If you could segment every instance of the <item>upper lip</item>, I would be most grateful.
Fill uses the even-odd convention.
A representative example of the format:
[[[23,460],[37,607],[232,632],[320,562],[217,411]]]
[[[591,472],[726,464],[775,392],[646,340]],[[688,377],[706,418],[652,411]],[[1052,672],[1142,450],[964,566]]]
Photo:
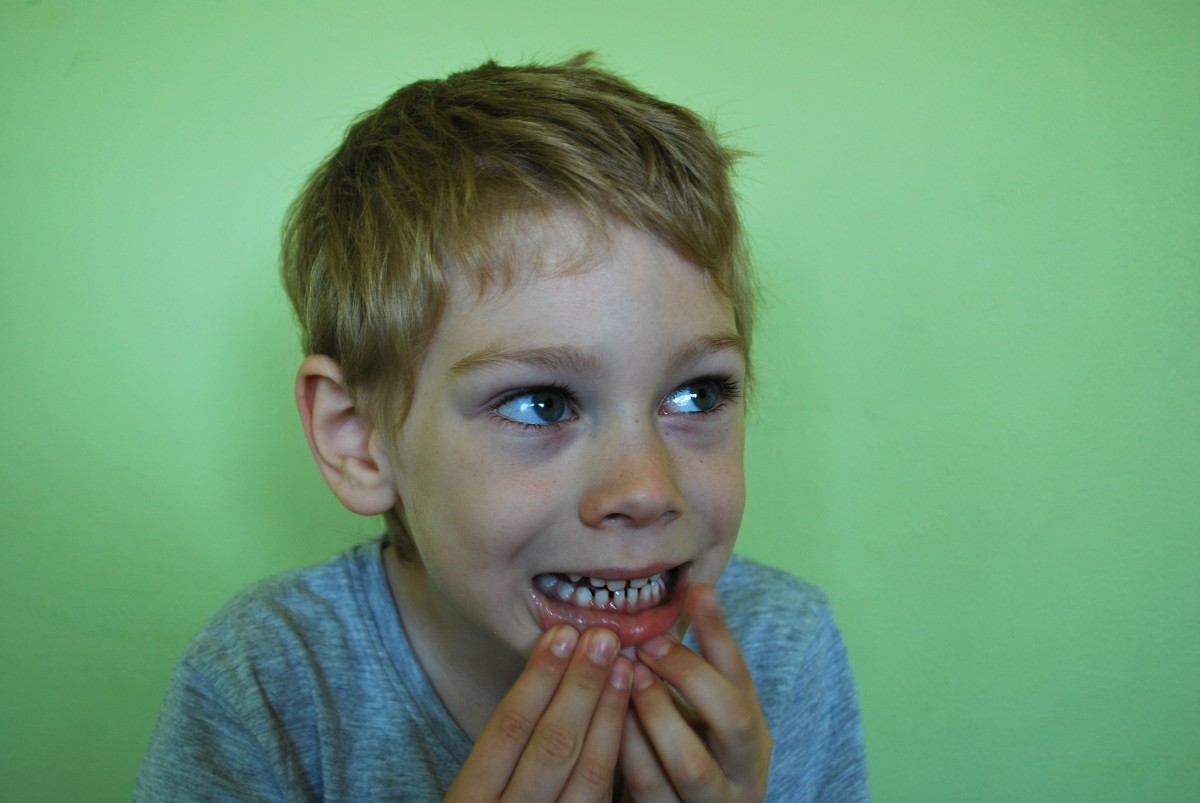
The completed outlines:
[[[553,574],[570,574],[614,580],[628,580],[648,577],[680,567],[682,563],[673,563],[663,562],[635,568],[619,568],[615,567],[580,570],[581,569],[562,570],[555,572],[546,572]]]

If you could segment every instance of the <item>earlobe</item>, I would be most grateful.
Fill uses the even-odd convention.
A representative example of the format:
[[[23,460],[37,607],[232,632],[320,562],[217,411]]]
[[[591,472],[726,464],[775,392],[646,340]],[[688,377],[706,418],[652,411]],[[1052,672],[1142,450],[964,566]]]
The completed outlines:
[[[319,469],[336,496],[351,511],[365,515],[381,514],[394,507],[397,501],[391,465],[386,457],[373,441],[374,432],[366,418],[361,414],[344,382],[339,364],[325,355],[310,355],[304,360],[297,374],[295,389],[296,401],[306,436]]]

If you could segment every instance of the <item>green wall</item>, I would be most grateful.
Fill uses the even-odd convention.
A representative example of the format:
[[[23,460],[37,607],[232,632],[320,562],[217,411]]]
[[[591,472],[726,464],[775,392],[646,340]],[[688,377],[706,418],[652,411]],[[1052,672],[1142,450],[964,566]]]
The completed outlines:
[[[352,116],[403,82],[480,62],[598,50],[609,65],[655,91],[716,116],[738,145],[757,154],[743,169],[744,208],[770,294],[756,353],[762,382],[749,432],[749,506],[740,549],[821,583],[834,599],[860,685],[877,801],[1200,800],[1200,86],[1200,3],[1187,2],[626,2],[127,3],[28,1],[0,6],[0,437],[0,799],[69,801],[126,799],[174,659],[219,603],[254,578],[330,555],[376,528],[340,510],[311,465],[289,397],[298,348],[273,268],[282,208]]]

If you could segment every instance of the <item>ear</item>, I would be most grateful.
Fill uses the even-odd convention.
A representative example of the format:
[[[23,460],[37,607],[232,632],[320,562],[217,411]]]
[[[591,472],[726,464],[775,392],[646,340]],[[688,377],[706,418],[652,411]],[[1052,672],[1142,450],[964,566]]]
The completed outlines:
[[[339,364],[325,355],[310,355],[304,360],[297,374],[295,389],[296,400],[305,433],[319,469],[327,483],[342,503],[353,512],[365,515],[381,514],[394,507],[397,501],[392,468],[386,456],[375,441],[373,430],[355,405],[343,379]]]

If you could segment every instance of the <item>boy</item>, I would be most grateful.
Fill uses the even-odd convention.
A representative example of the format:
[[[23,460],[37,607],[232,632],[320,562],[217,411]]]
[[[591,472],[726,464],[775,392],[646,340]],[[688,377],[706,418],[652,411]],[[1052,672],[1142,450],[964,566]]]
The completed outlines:
[[[588,64],[586,56],[555,66],[484,67],[404,88],[352,126],[342,146],[316,171],[290,211],[284,233],[283,274],[303,330],[306,355],[295,386],[302,423],[320,470],[338,498],[357,514],[385,516],[388,534],[327,564],[269,581],[239,596],[199,637],[178,665],[134,795],[139,799],[540,800],[856,800],[865,798],[865,773],[855,694],[839,636],[820,592],[781,573],[730,557],[743,509],[743,417],[753,297],[730,180],[731,156],[693,113],[655,98]]]

